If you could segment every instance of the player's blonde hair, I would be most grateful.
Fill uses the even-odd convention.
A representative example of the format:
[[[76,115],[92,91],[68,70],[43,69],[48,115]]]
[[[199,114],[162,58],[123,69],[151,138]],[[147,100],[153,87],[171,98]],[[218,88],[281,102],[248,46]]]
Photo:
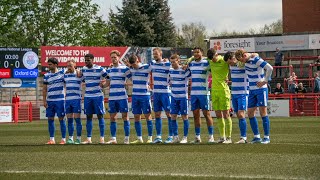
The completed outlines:
[[[236,51],[235,54],[236,59],[240,59],[243,58],[245,53],[247,53],[244,49],[240,49]]]
[[[159,51],[162,56],[162,52],[161,48],[157,47],[156,47],[152,49],[154,50],[152,51]]]
[[[110,57],[112,54],[116,54],[119,58],[120,56],[120,52],[117,50],[112,50],[110,53]]]
[[[171,55],[170,59],[175,59],[179,60],[180,58],[181,57],[177,54],[172,54],[174,55]]]
[[[77,64],[76,63],[74,59],[69,59],[71,60],[67,60],[67,64],[68,62],[72,62],[73,64]]]

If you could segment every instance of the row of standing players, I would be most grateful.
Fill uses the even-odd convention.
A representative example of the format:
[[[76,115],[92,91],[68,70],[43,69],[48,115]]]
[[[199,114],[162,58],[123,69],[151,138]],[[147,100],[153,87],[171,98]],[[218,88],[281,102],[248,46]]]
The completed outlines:
[[[119,111],[122,115],[125,136],[124,144],[136,144],[143,143],[141,117],[143,113],[147,123],[148,136],[147,143],[188,143],[189,122],[188,117],[188,83],[191,78],[191,109],[194,115],[195,137],[191,143],[201,143],[201,127],[200,109],[206,119],[209,137],[207,143],[231,143],[232,121],[229,114],[230,104],[230,99],[232,99],[233,107],[239,120],[240,136],[239,144],[247,143],[247,125],[244,113],[247,109],[250,123],[254,136],[251,143],[270,143],[270,124],[267,112],[267,103],[268,95],[266,82],[272,71],[272,66],[255,54],[248,53],[243,50],[238,50],[234,53],[229,51],[223,56],[218,55],[214,49],[208,49],[207,57],[203,57],[203,50],[196,46],[193,50],[193,57],[188,60],[186,64],[181,66],[179,56],[175,54],[170,57],[170,61],[162,60],[162,52],[160,48],[153,48],[154,61],[149,64],[142,64],[136,55],[131,55],[124,66],[120,64],[120,53],[116,49],[110,53],[113,67],[106,70],[98,65],[93,64],[94,55],[90,54],[85,55],[85,67],[80,71],[75,70],[75,61],[68,61],[67,71],[57,71],[58,62],[56,58],[48,59],[49,72],[45,74],[44,79],[43,97],[47,115],[50,139],[46,144],[55,144],[54,134],[55,134],[54,116],[58,115],[62,137],[60,144],[91,144],[93,114],[96,114],[99,122],[100,136],[99,144],[117,144],[116,134],[117,130],[116,116]],[[134,125],[137,137],[135,141],[129,142],[130,128],[130,122],[128,116],[128,103],[125,84],[129,78],[133,83],[132,97],[132,112],[134,116]],[[105,124],[103,116],[105,112],[102,88],[110,87],[109,100],[110,126],[111,139],[105,143],[104,137],[105,131]],[[209,109],[208,75],[211,71],[212,78],[211,99],[217,119],[217,123],[221,139],[215,141],[213,136],[214,132],[213,122]],[[81,85],[83,81],[86,87],[84,97],[84,112],[87,117],[86,125],[87,139],[81,143],[82,124],[80,119],[81,107]],[[153,85],[153,98],[154,104],[156,137],[153,141],[153,123],[151,115],[150,90],[149,84],[150,74],[152,74]],[[164,109],[168,120],[168,137],[164,142],[162,138],[162,124],[161,113]],[[258,123],[254,112],[258,106],[263,123],[264,133],[265,138],[261,139],[258,127]],[[183,122],[183,136],[181,140],[178,135],[177,115],[181,115]],[[227,84],[229,69],[231,73],[231,95]],[[67,125],[63,117],[67,114],[69,139],[66,140]],[[76,139],[73,138],[74,128],[74,119],[76,123]],[[105,77],[106,81],[100,81]],[[171,85],[171,93],[169,87]]]

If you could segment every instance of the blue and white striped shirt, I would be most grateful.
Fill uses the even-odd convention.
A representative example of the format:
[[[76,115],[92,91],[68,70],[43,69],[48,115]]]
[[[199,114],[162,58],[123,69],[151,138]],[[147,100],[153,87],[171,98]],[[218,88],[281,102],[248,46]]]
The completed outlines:
[[[137,69],[131,68],[130,69],[132,76],[132,80],[133,86],[132,95],[150,95],[150,92],[148,88],[149,81],[150,77],[150,73],[152,70],[150,65],[148,64],[138,64],[141,66]]]
[[[100,80],[101,82],[102,78],[106,78],[107,74],[105,69],[100,66],[94,64],[91,69],[85,66],[84,66],[82,70],[83,78],[86,86],[85,97],[94,97],[103,96],[102,90],[100,86]]]
[[[154,85],[153,92],[156,93],[170,93],[169,84],[169,71],[171,64],[170,62],[160,62],[158,63],[154,60],[153,60],[150,65],[151,65],[153,81]]]
[[[189,68],[191,72],[192,82],[191,91],[191,95],[209,95],[210,92],[208,90],[208,75],[210,68],[210,66],[208,60],[205,58],[204,58],[199,61],[198,62],[194,60],[189,63]]]
[[[245,72],[245,67],[240,67],[236,65],[234,66],[229,66],[231,74],[231,82],[232,80],[231,89],[231,94],[248,94],[248,81],[247,76]]]
[[[259,88],[257,85],[257,81],[258,82],[266,80],[264,78],[265,75],[264,68],[272,68],[272,66],[268,63],[259,57],[253,57],[255,58],[250,58],[245,64],[246,73],[248,77],[249,85],[249,90],[266,89],[267,89],[267,84],[266,84]]]
[[[59,71],[56,73],[47,72],[44,76],[43,84],[47,85],[47,101],[64,101],[65,99],[65,95],[64,76],[64,71]]]
[[[107,73],[110,81],[110,85],[109,100],[117,100],[126,99],[128,98],[127,93],[125,87],[126,78],[127,79],[131,78],[131,76],[130,69],[127,67],[123,65],[119,65],[119,66],[107,69]]]
[[[183,70],[180,66],[178,69],[170,68],[169,73],[170,77],[171,89],[172,93],[171,91],[172,98],[173,97],[177,99],[187,99],[188,97],[188,83],[190,76],[191,78],[191,73],[189,69]]]
[[[77,77],[77,75],[76,71],[73,73],[67,73],[64,75],[64,79],[66,86],[66,100],[82,99],[81,98],[81,86],[82,78]]]

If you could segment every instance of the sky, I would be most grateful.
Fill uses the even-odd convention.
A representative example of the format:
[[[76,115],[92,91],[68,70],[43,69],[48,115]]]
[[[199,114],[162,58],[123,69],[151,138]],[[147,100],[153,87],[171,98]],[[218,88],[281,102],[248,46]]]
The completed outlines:
[[[175,25],[180,28],[182,24],[188,24],[192,22],[201,22],[206,27],[208,36],[214,31],[218,33],[224,31],[247,31],[251,28],[258,30],[266,24],[270,24],[282,18],[282,0],[169,0],[169,4],[173,19]],[[108,20],[108,15],[110,8],[116,12],[116,6],[121,8],[122,4],[122,0],[91,0],[100,6],[99,14],[102,15],[104,20]]]

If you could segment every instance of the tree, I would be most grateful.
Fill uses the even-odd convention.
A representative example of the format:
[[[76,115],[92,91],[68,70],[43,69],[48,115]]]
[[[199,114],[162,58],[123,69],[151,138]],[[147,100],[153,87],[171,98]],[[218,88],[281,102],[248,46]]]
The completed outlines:
[[[27,0],[23,1],[15,0],[2,0],[0,3],[0,22],[2,25],[0,28],[0,33],[3,35],[0,38],[0,46],[14,46],[35,47],[41,45],[53,45],[57,44],[68,45],[81,45],[85,46],[94,45],[108,45],[105,36],[108,32],[106,24],[97,14],[99,6],[91,3],[91,0],[70,0],[66,1],[62,0]]]
[[[185,47],[187,47],[192,48],[197,46],[200,47],[205,50],[207,47],[206,43],[204,40],[206,37],[206,27],[201,23],[195,23],[193,22],[189,24],[182,24],[181,33],[181,37],[179,38],[182,38],[184,42],[183,43],[179,42]],[[178,32],[180,32],[180,29],[178,29]],[[180,41],[182,40],[180,39],[179,39]],[[179,47],[181,47],[180,45]]]
[[[109,43],[110,41],[111,45],[118,46],[123,46],[131,44],[128,42],[127,41],[128,32],[121,26],[121,23],[117,17],[117,15],[111,10],[110,9],[109,16],[108,27],[110,31],[106,36]]]
[[[226,30],[219,33],[218,33],[214,31],[212,32],[211,36],[216,37],[231,36],[248,35],[265,34],[282,34],[283,32],[282,20],[280,19],[270,24],[266,24],[258,30],[256,30],[252,28],[247,31],[239,32],[234,30],[232,31],[228,31]]]
[[[282,34],[283,32],[283,23],[282,19],[280,19],[268,25],[266,24],[265,23],[264,27],[260,28],[260,29],[259,33],[262,34]]]
[[[108,25],[110,29],[110,32],[108,36],[108,40],[114,45],[121,46],[119,45],[134,46],[161,46],[159,47],[174,46],[175,44],[175,33],[169,6],[168,5],[168,0],[151,0],[147,1],[143,0],[123,0],[123,4],[122,8],[117,7],[118,13],[110,12]]]

